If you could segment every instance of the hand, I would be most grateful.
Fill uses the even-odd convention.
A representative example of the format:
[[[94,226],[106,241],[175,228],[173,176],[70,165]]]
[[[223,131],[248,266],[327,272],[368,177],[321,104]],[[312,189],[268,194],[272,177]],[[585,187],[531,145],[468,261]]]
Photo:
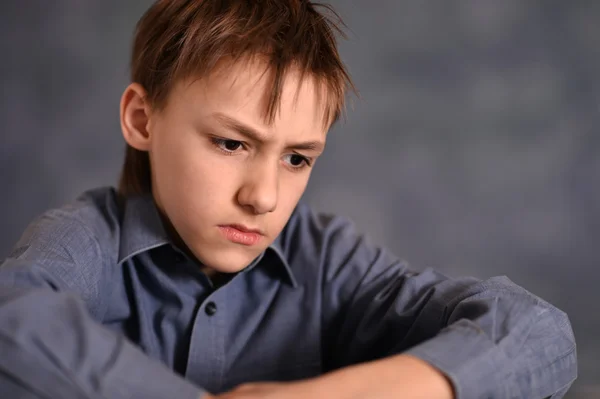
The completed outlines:
[[[312,379],[286,383],[256,383],[244,384],[231,391],[216,396],[206,395],[201,399],[310,399],[317,398],[340,399],[354,398],[365,399],[393,399],[397,398],[424,399],[454,399],[453,388],[449,380],[441,373],[424,361],[409,355],[396,355],[387,358],[343,368]]]
[[[318,395],[316,382],[313,380],[303,380],[303,381],[287,383],[250,383],[241,385],[230,391],[216,396],[206,395],[201,399],[301,399],[322,398],[324,395]]]

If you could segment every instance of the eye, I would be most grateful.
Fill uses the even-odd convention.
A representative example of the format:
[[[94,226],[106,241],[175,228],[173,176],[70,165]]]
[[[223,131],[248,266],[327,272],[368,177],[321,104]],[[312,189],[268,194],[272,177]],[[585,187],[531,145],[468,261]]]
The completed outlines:
[[[291,168],[296,169],[302,169],[307,166],[311,166],[311,161],[312,160],[307,157],[297,154],[289,154],[284,157],[284,160],[289,164]]]
[[[239,141],[235,140],[216,138],[212,138],[212,141],[214,145],[224,152],[230,154],[235,152],[242,147],[243,147],[243,143]]]

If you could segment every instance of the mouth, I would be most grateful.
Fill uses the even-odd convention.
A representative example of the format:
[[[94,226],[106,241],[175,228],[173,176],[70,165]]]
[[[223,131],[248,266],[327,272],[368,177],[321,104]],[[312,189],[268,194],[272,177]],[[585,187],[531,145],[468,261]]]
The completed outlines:
[[[222,225],[218,226],[221,232],[225,238],[231,242],[247,246],[252,246],[258,244],[264,236],[264,234],[261,230],[237,224],[233,224],[231,225]]]

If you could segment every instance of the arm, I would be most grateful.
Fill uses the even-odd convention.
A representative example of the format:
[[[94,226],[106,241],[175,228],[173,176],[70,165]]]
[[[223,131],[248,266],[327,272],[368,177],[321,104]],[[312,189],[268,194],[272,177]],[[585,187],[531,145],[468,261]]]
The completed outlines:
[[[91,314],[101,314],[103,310],[103,296],[107,296],[110,279],[97,247],[97,243],[82,226],[72,225],[68,232],[53,228],[50,235],[36,233],[10,258],[0,266],[0,372],[0,397],[63,398],[128,398],[133,397],[156,398],[199,398],[203,391],[178,376],[159,362],[151,359],[123,337],[102,326]],[[91,254],[89,263],[82,263],[68,238],[75,237],[78,248]],[[97,273],[85,273],[97,269]]]
[[[561,398],[576,377],[576,357],[574,337],[566,314],[514,284],[506,278],[495,278],[485,281],[470,278],[450,279],[430,269],[417,274],[388,252],[374,246],[357,234],[349,223],[339,218],[312,218],[313,231],[322,230],[323,310],[324,357],[330,370],[368,361],[363,367],[382,367],[389,372],[405,357],[421,359],[441,372],[452,384],[455,396],[459,398],[486,397],[516,397],[541,398],[553,395]],[[398,367],[397,380],[400,385],[406,377]]]

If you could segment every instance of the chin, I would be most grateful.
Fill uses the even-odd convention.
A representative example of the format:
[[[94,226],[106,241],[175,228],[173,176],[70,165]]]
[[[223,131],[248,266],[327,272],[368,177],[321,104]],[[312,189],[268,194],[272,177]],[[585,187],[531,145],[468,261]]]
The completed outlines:
[[[216,253],[212,252],[211,256],[203,257],[201,260],[204,266],[221,273],[236,273],[242,270],[250,264],[258,255],[252,256],[247,253],[237,253],[232,251],[228,251],[225,253]]]

